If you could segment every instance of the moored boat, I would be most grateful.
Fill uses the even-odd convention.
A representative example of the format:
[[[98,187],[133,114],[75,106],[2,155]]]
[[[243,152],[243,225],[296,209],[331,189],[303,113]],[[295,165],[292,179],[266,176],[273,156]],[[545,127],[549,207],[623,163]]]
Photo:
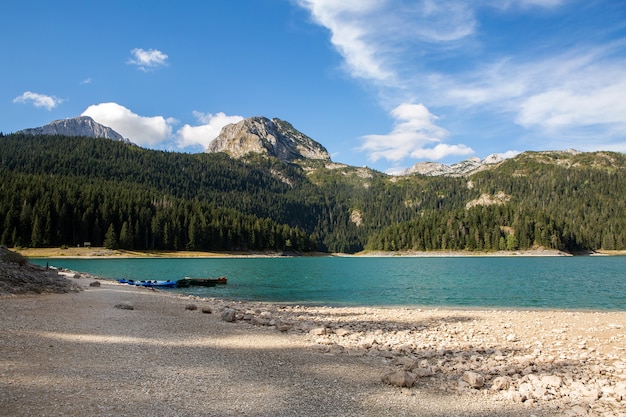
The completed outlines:
[[[183,279],[177,281],[177,285],[179,288],[193,286],[199,286],[212,287],[218,285],[218,284],[223,285],[227,284],[227,277],[222,276],[217,278],[192,278],[186,277]]]
[[[135,285],[139,285],[147,287],[162,287],[173,288],[177,287],[177,282],[175,281],[170,280],[164,281],[153,280],[149,280],[147,281],[141,281],[140,280],[138,284]]]
[[[163,281],[157,280],[133,280],[119,279],[118,282],[137,286],[150,287],[173,288],[177,287],[177,282],[170,280]]]

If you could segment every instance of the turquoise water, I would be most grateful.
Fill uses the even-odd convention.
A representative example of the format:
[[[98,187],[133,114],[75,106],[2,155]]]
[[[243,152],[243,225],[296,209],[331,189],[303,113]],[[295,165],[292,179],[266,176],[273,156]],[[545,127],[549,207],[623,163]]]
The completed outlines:
[[[124,259],[30,259],[34,263],[51,265],[89,273],[106,278],[176,280],[185,277],[214,277],[225,275],[229,280],[226,286],[171,290],[209,297],[302,304],[346,306],[422,306],[622,310],[626,310],[626,257],[400,257],[378,258],[347,257],[297,258]]]

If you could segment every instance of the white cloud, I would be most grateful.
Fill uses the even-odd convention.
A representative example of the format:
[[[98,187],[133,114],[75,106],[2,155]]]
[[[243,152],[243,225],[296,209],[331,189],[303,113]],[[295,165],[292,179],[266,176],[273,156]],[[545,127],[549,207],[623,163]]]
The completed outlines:
[[[619,125],[626,129],[626,103],[624,99],[626,95],[626,76],[619,80],[614,80],[603,86],[590,89],[554,89],[528,97],[521,103],[519,113],[516,121],[525,127],[538,127],[550,131],[590,125]]]
[[[177,121],[171,118],[167,119],[161,116],[147,117],[141,116],[134,113],[125,107],[113,102],[90,105],[82,114],[84,116],[90,116],[97,122],[113,129],[136,144],[149,147],[161,144],[172,137],[172,127]]]
[[[159,50],[153,49],[145,50],[140,48],[136,48],[131,51],[133,58],[129,59],[128,63],[135,65],[141,70],[145,72],[152,70],[158,67],[166,65],[166,61],[169,56]]]
[[[465,156],[473,154],[474,150],[462,144],[456,145],[452,145],[441,143],[431,148],[423,148],[414,150],[411,154],[411,157],[418,159],[440,160],[450,156]]]
[[[378,80],[383,80],[393,76],[392,72],[385,68],[379,57],[377,57],[378,49],[377,45],[368,38],[371,33],[366,22],[371,19],[371,15],[381,10],[379,2],[370,0],[343,1],[339,2],[330,0],[299,0],[300,6],[309,10],[314,20],[331,31],[331,42],[344,59],[347,71],[354,77]]]
[[[517,150],[508,150],[508,151],[501,153],[497,153],[495,154],[505,159],[509,159],[514,157],[520,154],[521,152]]]
[[[455,41],[472,34],[476,24],[472,8],[468,6],[465,1],[448,1],[443,4],[429,0],[415,2],[382,0],[356,0],[346,1],[324,0],[297,0],[299,5],[309,11],[314,21],[331,32],[331,42],[343,58],[346,70],[351,76],[392,85],[396,83],[398,57],[418,42],[429,42],[434,43]]]
[[[522,58],[503,60],[467,74],[440,78],[438,105],[461,107],[472,107],[498,113],[528,130],[536,132],[560,146],[569,141],[569,146],[576,147],[592,142],[608,143],[622,140],[626,131],[626,103],[623,99],[626,95],[626,59],[612,57],[613,45],[600,47],[576,48],[550,57],[527,60]]]
[[[408,157],[438,159],[450,155],[467,155],[473,151],[466,145],[447,145],[443,140],[460,133],[475,132],[494,126],[505,135],[503,140],[524,142],[532,146],[571,146],[579,149],[611,145],[605,149],[623,150],[626,127],[626,77],[625,38],[619,38],[606,42],[606,36],[612,30],[616,33],[622,27],[592,28],[572,28],[572,32],[565,32],[566,26],[525,47],[504,48],[491,44],[491,27],[478,20],[490,13],[493,20],[505,15],[507,20],[518,14],[530,19],[535,15],[557,17],[556,13],[567,14],[577,5],[568,0],[478,0],[474,1],[394,0],[293,0],[309,12],[314,22],[330,30],[330,41],[343,59],[345,69],[350,76],[370,82],[376,87],[382,106],[395,109],[392,114],[396,121],[390,134],[363,136],[361,149],[367,151],[371,160],[385,159],[397,161]],[[404,102],[421,102],[447,116],[454,114],[460,116],[448,124],[456,128],[451,134],[436,125],[436,118],[423,107],[423,117],[405,118],[400,114]],[[471,126],[481,122],[486,123],[482,127]]]
[[[34,93],[30,91],[26,91],[21,95],[13,99],[13,103],[32,103],[36,107],[40,108],[41,107],[51,110],[64,101],[64,100],[55,97],[42,94]]]
[[[464,145],[450,145],[442,142],[448,135],[448,131],[436,125],[437,118],[422,104],[414,104],[404,103],[392,110],[391,115],[396,121],[392,132],[382,135],[367,135],[362,137],[364,142],[360,149],[368,153],[368,158],[374,162],[382,158],[396,162],[408,157],[420,159],[439,160],[452,155],[467,155],[475,153],[472,149]]]
[[[191,146],[201,145],[203,149],[207,148],[210,142],[218,136],[224,126],[241,121],[243,117],[237,115],[229,116],[222,112],[214,114],[209,113],[205,114],[194,110],[193,114],[201,125],[197,126],[192,126],[186,123],[177,133],[178,145],[183,148]]]

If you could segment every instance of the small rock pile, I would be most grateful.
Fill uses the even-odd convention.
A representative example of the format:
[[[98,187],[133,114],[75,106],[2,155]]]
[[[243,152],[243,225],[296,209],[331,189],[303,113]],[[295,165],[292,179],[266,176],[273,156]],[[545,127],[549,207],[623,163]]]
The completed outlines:
[[[389,371],[380,377],[383,382],[410,390],[425,387],[463,395],[488,395],[502,401],[522,403],[530,407],[550,407],[567,416],[626,416],[626,338],[624,333],[625,321],[610,324],[603,319],[605,313],[494,311],[447,312],[440,310],[402,309],[402,316],[389,318],[384,309],[312,307],[271,305],[189,297],[212,303],[214,311],[221,311],[222,321],[243,322],[255,326],[268,326],[282,332],[302,335],[311,341],[311,348],[326,354],[342,354],[369,357],[389,365]],[[582,330],[584,336],[569,329],[569,323],[582,318],[596,320],[595,327]],[[626,318],[623,313],[616,313],[619,319]]]
[[[16,253],[9,250],[5,246],[0,246],[0,296],[16,294],[64,293],[81,291],[81,287],[64,276],[60,276],[56,270],[50,270],[27,262],[26,258]]]

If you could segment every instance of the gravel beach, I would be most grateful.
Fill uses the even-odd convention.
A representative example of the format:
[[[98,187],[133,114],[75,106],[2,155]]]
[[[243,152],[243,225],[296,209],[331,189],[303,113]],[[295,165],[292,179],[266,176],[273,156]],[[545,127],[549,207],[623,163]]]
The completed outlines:
[[[99,286],[90,286],[95,278],[73,273],[69,278],[85,290],[63,294],[17,295],[0,297],[0,414],[10,416],[82,416],[86,415],[181,416],[620,416],[626,416],[626,312],[610,312],[463,310],[445,309],[303,307],[197,298],[99,280]]]

